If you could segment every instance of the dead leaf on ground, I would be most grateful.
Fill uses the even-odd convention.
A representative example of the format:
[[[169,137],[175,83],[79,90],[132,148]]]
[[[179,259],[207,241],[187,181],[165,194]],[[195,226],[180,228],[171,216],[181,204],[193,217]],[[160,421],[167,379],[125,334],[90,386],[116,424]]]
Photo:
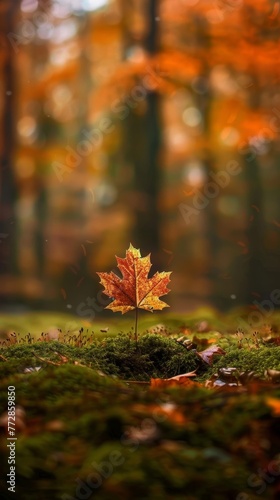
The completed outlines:
[[[280,382],[280,370],[268,369],[265,371],[265,375],[273,382]]]
[[[218,341],[218,338],[216,337],[207,338],[203,337],[199,337],[195,335],[192,340],[193,342],[194,343],[202,347],[205,346],[210,345],[208,344],[213,344]],[[216,332],[213,332],[213,334],[216,334]],[[219,333],[219,337],[221,336]]]
[[[272,410],[273,416],[279,417],[280,415],[280,399],[269,397],[267,398],[266,399],[266,403]]]
[[[133,411],[149,415],[157,422],[162,422],[168,419],[177,424],[180,425],[186,424],[188,418],[184,414],[176,404],[172,402],[163,402],[163,403],[148,405],[148,406],[141,404],[137,404],[133,406]]]
[[[174,386],[200,386],[202,385],[197,382],[193,382],[190,378],[197,376],[196,371],[192,371],[185,374],[179,375],[166,379],[151,379],[151,388],[158,388]]]
[[[270,337],[272,338],[265,339],[264,342],[266,344],[270,344],[270,345],[272,344],[278,346],[280,346],[280,337]]]
[[[203,351],[195,353],[203,360],[203,361],[209,365],[211,365],[213,364],[214,356],[218,356],[225,355],[226,353],[224,350],[217,345],[214,345],[208,348]]]

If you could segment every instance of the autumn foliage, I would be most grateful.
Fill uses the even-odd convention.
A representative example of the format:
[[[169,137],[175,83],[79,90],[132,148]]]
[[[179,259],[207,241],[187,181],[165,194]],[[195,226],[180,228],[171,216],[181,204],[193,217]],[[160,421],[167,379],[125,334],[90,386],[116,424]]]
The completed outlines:
[[[126,253],[126,258],[121,258],[116,256],[118,267],[123,277],[121,278],[113,272],[107,273],[97,273],[101,279],[100,283],[104,286],[104,293],[114,300],[105,308],[124,314],[131,310],[136,310],[135,336],[137,340],[137,313],[138,309],[143,309],[152,312],[155,310],[161,310],[166,307],[170,306],[158,298],[167,294],[170,290],[166,287],[170,280],[170,276],[171,272],[157,272],[150,278],[148,277],[151,267],[150,254],[145,257],[141,257],[140,250],[135,248],[131,244]]]

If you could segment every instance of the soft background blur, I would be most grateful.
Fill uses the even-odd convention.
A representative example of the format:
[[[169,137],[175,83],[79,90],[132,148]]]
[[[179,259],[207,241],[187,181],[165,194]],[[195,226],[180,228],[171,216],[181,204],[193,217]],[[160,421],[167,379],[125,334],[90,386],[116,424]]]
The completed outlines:
[[[280,24],[279,1],[269,0],[2,0],[0,6],[0,125],[1,129],[0,288],[2,309],[23,307],[66,310],[79,314],[79,306],[91,297],[102,310],[97,272],[115,268],[115,255],[123,256],[131,241],[144,254],[152,252],[153,269],[172,270],[172,293],[167,298],[174,311],[185,311],[204,303],[223,309],[264,299],[280,284],[280,201],[279,197],[280,125]],[[231,160],[236,162],[238,174],[227,176],[226,170]],[[213,173],[220,173],[224,186],[213,185]]]

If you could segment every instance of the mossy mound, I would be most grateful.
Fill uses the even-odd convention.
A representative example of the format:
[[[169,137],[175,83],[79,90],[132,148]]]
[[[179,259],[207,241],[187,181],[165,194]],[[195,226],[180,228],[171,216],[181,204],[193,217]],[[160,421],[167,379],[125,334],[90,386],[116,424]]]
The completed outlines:
[[[248,349],[240,349],[233,345],[228,347],[225,355],[216,359],[213,368],[208,371],[206,375],[210,375],[220,368],[233,367],[240,371],[254,371],[256,375],[263,376],[265,371],[268,369],[280,370],[280,347],[274,346],[275,347],[261,346],[260,348]]]
[[[156,334],[141,335],[137,345],[132,337],[124,334],[113,337],[94,340],[89,346],[78,347],[57,341],[22,344],[0,348],[0,410],[2,417],[7,407],[7,387],[13,385],[16,389],[16,404],[23,409],[23,416],[18,417],[16,452],[16,495],[8,493],[5,478],[8,471],[8,453],[6,438],[0,441],[0,468],[3,472],[0,482],[0,496],[5,500],[12,498],[23,500],[76,500],[96,498],[107,500],[113,498],[144,500],[255,500],[260,497],[270,500],[277,499],[278,476],[273,476],[271,464],[280,464],[279,410],[280,392],[279,384],[256,381],[253,386],[224,387],[220,389],[207,389],[202,384],[221,368],[235,367],[239,371],[254,371],[258,378],[264,378],[265,369],[280,370],[280,347],[275,344],[246,347],[240,347],[234,337],[209,332],[197,337],[197,350],[170,337]],[[168,378],[195,370],[202,385],[151,389],[148,383],[150,378]],[[197,353],[212,345],[213,338],[225,351],[225,355],[214,357],[210,366]],[[268,475],[270,481],[265,481],[263,473]],[[5,430],[2,423],[3,438]]]
[[[199,365],[197,357],[194,351],[189,352],[181,345],[172,339],[153,334],[140,336],[137,347],[134,340],[125,335],[121,335],[114,338],[105,339],[99,343],[94,343],[87,351],[86,357],[87,361],[107,374],[113,374],[123,379],[130,379],[147,381],[151,378],[168,378],[184,372],[195,370]]]
[[[264,378],[265,370],[270,369],[280,370],[280,346],[270,344],[252,348],[238,347],[235,339],[229,338],[216,339],[225,351],[225,355],[213,357],[213,366],[202,361],[198,354],[205,346],[211,337],[211,333],[200,340],[202,346],[189,350],[175,339],[155,334],[146,334],[139,337],[137,345],[130,335],[122,334],[100,340],[95,340],[87,347],[75,347],[69,344],[57,341],[41,342],[36,342],[32,344],[19,344],[0,349],[0,377],[6,377],[15,373],[23,373],[45,367],[50,363],[59,364],[66,362],[72,363],[76,362],[100,371],[107,375],[114,376],[125,380],[148,381],[152,378],[168,378],[195,370],[199,381],[209,378],[221,368],[233,367],[242,372],[253,372],[260,378]]]
[[[269,403],[269,398],[280,398],[280,388],[273,388],[240,394],[208,390],[203,388],[151,390],[144,386],[134,388],[114,378],[100,375],[95,370],[85,367],[66,364],[61,366],[49,366],[38,372],[13,375],[0,382],[1,394],[6,392],[7,385],[15,385],[17,404],[25,409],[24,426],[18,429],[16,447],[17,497],[21,500],[79,500],[83,498],[108,500],[113,497],[126,499],[191,500],[236,500],[241,492],[245,492],[249,500],[259,498],[260,481],[257,486],[248,483],[248,478],[274,460],[278,460],[280,440],[277,431],[279,421]],[[4,438],[1,442],[0,468],[3,473],[0,483],[1,499],[15,498],[12,493],[9,497],[4,480],[7,470],[8,452]],[[274,482],[265,483],[265,494],[262,498],[273,499],[276,492],[276,479],[271,476]]]
[[[52,362],[60,362],[63,355],[71,362],[77,361],[99,370],[106,374],[120,377],[118,378],[148,381],[152,378],[167,378],[182,373],[194,370],[199,367],[200,363],[194,351],[188,352],[183,346],[172,339],[155,335],[144,335],[139,338],[138,345],[127,335],[118,335],[117,337],[94,341],[90,347],[75,347],[55,341],[49,342],[39,342],[29,345],[16,345],[9,348],[2,348],[0,352],[10,363],[0,362],[0,375],[4,376],[17,371],[23,371],[29,368],[45,365],[43,359]]]

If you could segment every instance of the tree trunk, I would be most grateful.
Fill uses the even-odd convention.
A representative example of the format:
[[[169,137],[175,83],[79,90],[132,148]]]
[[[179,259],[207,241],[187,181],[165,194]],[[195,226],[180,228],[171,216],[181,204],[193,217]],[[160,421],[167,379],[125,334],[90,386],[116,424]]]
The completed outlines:
[[[6,5],[2,5],[1,12],[0,29],[2,50],[4,54],[4,58],[2,70],[2,94],[1,98],[2,104],[1,129],[0,175],[0,275],[11,275],[14,271],[14,259],[13,255],[15,247],[14,243],[15,239],[14,203],[16,195],[16,190],[12,166],[12,159],[14,144],[14,108],[15,90],[14,67],[13,69],[15,51],[8,39],[8,33],[15,33],[15,17],[19,4],[16,0],[12,2],[6,1]]]
[[[157,91],[147,91],[145,112],[139,112],[140,105],[135,102],[135,108],[131,110],[124,124],[125,156],[128,163],[133,166],[134,176],[134,190],[136,195],[134,208],[135,218],[135,227],[132,239],[134,245],[141,248],[143,254],[153,252],[153,262],[158,269],[160,265],[160,218],[158,208],[158,196],[160,184],[160,167],[159,163],[160,135],[159,98]],[[148,9],[146,14],[148,25],[142,44],[149,56],[153,56],[157,50],[158,27],[157,16],[158,0],[147,0]],[[127,48],[136,43],[129,31],[129,23],[126,23],[126,38]]]

